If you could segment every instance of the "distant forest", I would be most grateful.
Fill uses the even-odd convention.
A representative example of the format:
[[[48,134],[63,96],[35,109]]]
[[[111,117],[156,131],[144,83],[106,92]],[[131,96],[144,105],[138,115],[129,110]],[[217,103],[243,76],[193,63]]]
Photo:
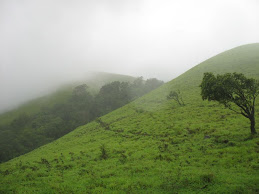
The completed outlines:
[[[39,113],[30,116],[24,113],[15,119],[9,124],[0,126],[0,162],[3,162],[28,152],[40,146],[53,141],[75,129],[77,127],[85,124],[120,107],[121,107],[141,96],[162,85],[163,81],[158,80],[154,78],[144,81],[142,77],[135,79],[132,83],[126,82],[121,82],[117,81],[104,85],[96,95],[91,94],[87,85],[85,83],[74,88],[72,96],[65,103],[57,104],[52,107],[43,107]]]

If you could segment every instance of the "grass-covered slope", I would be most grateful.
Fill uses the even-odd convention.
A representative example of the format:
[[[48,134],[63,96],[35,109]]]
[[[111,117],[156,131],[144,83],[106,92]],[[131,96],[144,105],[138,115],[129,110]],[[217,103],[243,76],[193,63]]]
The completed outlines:
[[[74,131],[56,141],[27,154],[0,165],[0,192],[37,193],[86,193],[90,192],[111,193],[242,193],[259,193],[259,137],[250,138],[249,121],[240,115],[234,114],[216,103],[201,101],[199,85],[204,72],[210,71],[215,73],[236,72],[241,72],[250,77],[259,78],[259,44],[251,44],[232,49],[216,56],[202,63],[175,79],[141,98]],[[186,106],[181,107],[171,100],[165,99],[170,90],[181,90]],[[257,100],[256,109],[256,121],[259,122],[259,104]]]

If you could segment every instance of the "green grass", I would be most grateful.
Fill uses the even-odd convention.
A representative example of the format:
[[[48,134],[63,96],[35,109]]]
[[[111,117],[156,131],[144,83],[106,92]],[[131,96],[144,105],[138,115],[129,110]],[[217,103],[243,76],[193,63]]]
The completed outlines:
[[[0,193],[120,193],[259,193],[259,140],[258,135],[253,138],[250,137],[249,120],[226,109],[216,103],[201,101],[199,85],[204,72],[210,71],[215,73],[240,72],[250,77],[259,78],[259,44],[252,44],[243,46],[227,51],[208,60],[193,68],[177,78],[133,102],[88,124],[77,129],[54,142],[41,147],[31,152],[0,165]],[[186,106],[181,107],[172,100],[166,100],[169,90],[181,90]],[[259,104],[257,100],[256,109],[256,121],[259,122]],[[258,122],[256,126],[258,132]],[[101,151],[105,149],[105,154]]]

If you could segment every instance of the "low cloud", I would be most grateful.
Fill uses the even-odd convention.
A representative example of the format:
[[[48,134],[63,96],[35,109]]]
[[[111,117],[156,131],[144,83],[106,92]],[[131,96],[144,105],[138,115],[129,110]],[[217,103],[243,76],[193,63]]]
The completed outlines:
[[[204,60],[228,49],[244,44],[259,42],[259,12],[259,2],[254,0],[209,1],[202,0],[194,1],[189,0],[177,1],[163,0],[159,1],[151,0],[112,0],[108,1],[102,0],[90,1],[74,0],[76,1],[62,0],[53,1],[49,0],[2,0],[0,4],[0,87],[1,91],[0,104],[0,111],[40,95],[45,94],[62,83],[82,77],[86,73],[90,71],[98,71],[125,74],[136,76],[153,77],[168,81]]]

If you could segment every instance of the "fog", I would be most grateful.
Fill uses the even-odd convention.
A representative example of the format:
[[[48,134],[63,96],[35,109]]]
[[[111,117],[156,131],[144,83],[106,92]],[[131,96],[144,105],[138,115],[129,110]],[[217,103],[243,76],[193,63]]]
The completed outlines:
[[[237,46],[245,44],[259,42],[259,0],[219,0],[215,1],[203,0],[183,0],[179,1],[167,0],[60,0],[0,0],[0,112],[26,101],[54,90],[60,84],[83,77],[87,72],[98,71],[138,76],[146,78],[155,77],[165,81],[169,81],[199,63],[219,53]]]

